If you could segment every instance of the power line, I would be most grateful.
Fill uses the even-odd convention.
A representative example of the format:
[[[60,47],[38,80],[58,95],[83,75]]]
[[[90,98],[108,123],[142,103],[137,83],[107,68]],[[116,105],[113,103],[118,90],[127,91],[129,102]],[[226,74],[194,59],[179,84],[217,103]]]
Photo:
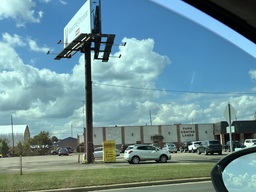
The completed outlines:
[[[140,87],[130,86],[111,84],[96,82],[94,80],[93,85],[97,85],[113,87],[119,88],[132,89],[141,90],[152,91],[165,92],[182,93],[200,94],[211,94],[228,95],[226,94],[233,95],[256,95],[256,92],[219,92],[201,91],[192,91],[176,90],[164,89],[148,88]]]

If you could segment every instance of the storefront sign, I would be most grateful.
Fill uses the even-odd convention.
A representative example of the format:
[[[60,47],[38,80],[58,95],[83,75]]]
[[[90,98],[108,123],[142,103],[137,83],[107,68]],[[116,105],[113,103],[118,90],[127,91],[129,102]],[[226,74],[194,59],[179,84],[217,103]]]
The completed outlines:
[[[181,137],[194,137],[195,135],[195,129],[192,127],[182,127],[181,130]]]

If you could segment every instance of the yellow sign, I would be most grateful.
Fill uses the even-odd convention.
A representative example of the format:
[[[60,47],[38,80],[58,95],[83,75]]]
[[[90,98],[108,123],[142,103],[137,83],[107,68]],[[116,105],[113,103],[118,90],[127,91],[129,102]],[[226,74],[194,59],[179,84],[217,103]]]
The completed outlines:
[[[116,160],[116,146],[115,141],[111,140],[107,141],[103,141],[103,161],[106,162],[115,162]]]

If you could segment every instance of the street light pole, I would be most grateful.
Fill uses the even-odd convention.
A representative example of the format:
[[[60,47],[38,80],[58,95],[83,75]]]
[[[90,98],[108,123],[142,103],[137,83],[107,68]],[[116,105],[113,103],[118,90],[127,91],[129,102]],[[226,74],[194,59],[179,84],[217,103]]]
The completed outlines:
[[[85,101],[81,101],[83,102],[83,128],[87,127],[85,125]]]
[[[11,155],[14,155],[14,137],[13,124],[13,119],[11,114],[11,121],[12,135],[12,145],[13,149],[12,150],[13,154]]]

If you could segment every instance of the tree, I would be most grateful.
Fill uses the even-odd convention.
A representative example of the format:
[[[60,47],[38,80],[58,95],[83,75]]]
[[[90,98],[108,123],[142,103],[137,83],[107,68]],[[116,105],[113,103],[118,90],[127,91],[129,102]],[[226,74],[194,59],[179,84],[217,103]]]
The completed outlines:
[[[42,131],[37,135],[33,137],[35,138],[33,138],[32,137],[31,144],[41,146],[39,147],[51,146],[52,144],[52,142],[49,135],[49,132]]]
[[[50,138],[49,132],[41,131],[38,135],[34,136],[31,140],[31,144],[33,147],[35,152],[36,152],[40,155],[44,155],[48,153],[49,150],[52,145],[52,140]]]
[[[51,143],[58,142],[58,138],[56,136],[52,136],[51,141],[53,142]]]
[[[21,142],[20,143],[20,140],[15,148],[15,155],[18,155],[19,156],[23,154],[23,146]]]
[[[9,147],[7,143],[8,142],[7,139],[0,139],[0,152],[3,156],[7,156],[7,155],[9,151]]]

